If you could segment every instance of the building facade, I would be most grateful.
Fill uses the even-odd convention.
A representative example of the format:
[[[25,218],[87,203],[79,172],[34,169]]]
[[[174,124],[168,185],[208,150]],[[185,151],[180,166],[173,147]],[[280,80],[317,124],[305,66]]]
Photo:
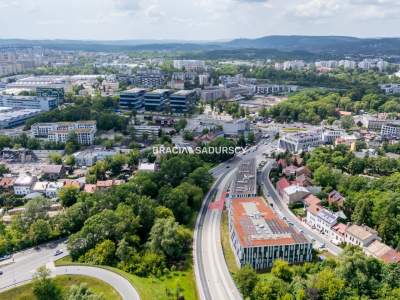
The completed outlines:
[[[248,264],[256,270],[263,270],[272,267],[275,260],[279,259],[284,260],[291,264],[300,263],[312,260],[312,243],[301,233],[279,218],[265,202],[262,198],[249,198],[245,199],[232,199],[228,200],[228,215],[229,231],[232,247],[234,251],[237,264],[241,267]]]
[[[125,109],[140,110],[144,107],[144,96],[146,92],[146,89],[136,88],[135,89],[131,89],[120,93],[120,107]]]

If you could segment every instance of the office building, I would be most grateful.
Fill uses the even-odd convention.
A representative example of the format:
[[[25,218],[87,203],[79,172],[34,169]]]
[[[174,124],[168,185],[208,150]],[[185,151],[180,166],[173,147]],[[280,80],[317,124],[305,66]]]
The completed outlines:
[[[321,132],[316,131],[314,132],[298,133],[292,134],[288,134],[282,137],[279,141],[279,147],[280,149],[289,151],[294,153],[307,151],[322,144],[323,143],[322,136]]]
[[[207,101],[211,101],[215,100],[224,99],[225,97],[225,90],[224,88],[216,87],[212,87],[208,88],[201,90],[201,100]]]
[[[254,159],[249,160],[245,160],[239,165],[237,171],[236,169],[235,177],[231,185],[229,196],[231,198],[242,198],[257,197],[257,181],[256,160]]]
[[[53,87],[49,86],[51,87],[37,87],[36,90],[36,96],[44,98],[56,98],[58,101],[58,103],[61,103],[64,99],[65,94],[64,87]]]
[[[41,110],[37,109],[20,109],[10,108],[0,107],[0,127],[1,129],[6,128],[10,128],[18,126],[23,124],[29,119],[34,117],[41,113]]]
[[[231,136],[236,137],[243,134],[247,133],[250,129],[250,121],[245,118],[241,118],[243,119],[239,119],[230,121],[226,121],[222,123],[223,131],[225,136]]]
[[[157,89],[157,90],[146,92],[144,96],[144,106],[146,111],[162,111],[166,109],[169,105],[169,98],[172,93],[172,91],[167,89]]]
[[[0,106],[5,107],[19,108],[32,109],[38,109],[42,111],[49,111],[58,107],[58,101],[56,98],[50,97],[25,96],[18,96],[0,95]]]
[[[169,101],[169,105],[172,111],[175,112],[181,112],[179,113],[187,112],[191,111],[195,106],[196,100],[196,94],[194,90],[182,90],[177,92],[170,95]]]
[[[278,259],[286,261],[291,264],[312,261],[312,243],[301,233],[279,218],[275,213],[265,202],[262,198],[246,198],[244,199],[232,199],[228,200],[228,219],[231,242],[234,251],[237,264],[242,267],[248,264],[256,270],[264,270],[273,266],[274,261]]]
[[[130,109],[139,111],[140,110],[144,107],[144,96],[147,90],[146,89],[138,88],[134,88],[120,93],[120,107],[124,109]]]

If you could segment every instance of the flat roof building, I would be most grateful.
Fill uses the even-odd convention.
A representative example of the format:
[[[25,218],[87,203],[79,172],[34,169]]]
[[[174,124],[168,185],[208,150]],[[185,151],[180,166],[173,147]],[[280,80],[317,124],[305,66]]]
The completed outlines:
[[[49,111],[53,109],[57,108],[58,104],[57,98],[51,97],[24,96],[18,96],[0,95],[0,106],[6,107],[19,108],[34,109],[38,109],[44,111]]]
[[[228,202],[228,218],[231,241],[234,251],[237,264],[241,267],[247,264],[251,265],[255,270],[262,270],[272,267],[275,260],[279,259],[284,260],[291,264],[304,262],[312,260],[312,244],[306,237],[277,216],[273,210],[268,206],[262,198],[246,198],[244,199],[230,199]]]
[[[120,97],[120,107],[126,109],[141,110],[144,106],[144,96],[147,90],[146,89],[138,88],[135,88],[121,92]]]
[[[231,188],[229,194],[229,198],[240,198],[257,197],[257,180],[256,159],[250,159],[244,161],[239,165],[235,175],[235,177],[231,185]]]
[[[181,113],[190,111],[194,108],[196,101],[196,92],[193,90],[181,90],[170,95],[170,107],[173,112],[181,112]]]
[[[298,133],[292,134],[288,134],[282,137],[279,141],[279,148],[285,150],[296,153],[299,152],[309,151],[310,149],[318,146],[323,143],[322,137],[322,133],[319,131],[311,131],[313,132]]]
[[[169,104],[169,98],[172,93],[172,90],[166,89],[157,89],[157,90],[146,92],[144,96],[144,106],[146,111],[162,111],[166,109],[166,108]]]

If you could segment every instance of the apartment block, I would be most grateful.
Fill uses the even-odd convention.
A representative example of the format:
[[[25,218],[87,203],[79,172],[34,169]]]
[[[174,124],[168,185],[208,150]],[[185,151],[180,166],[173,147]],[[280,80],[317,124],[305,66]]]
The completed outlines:
[[[50,141],[56,142],[60,142],[64,143],[67,141],[70,134],[72,132],[76,134],[77,142],[83,145],[93,145],[95,138],[95,134],[97,130],[96,121],[81,121],[79,122],[71,122],[49,123],[37,123],[31,126],[31,133],[34,137],[41,138],[45,138]]]

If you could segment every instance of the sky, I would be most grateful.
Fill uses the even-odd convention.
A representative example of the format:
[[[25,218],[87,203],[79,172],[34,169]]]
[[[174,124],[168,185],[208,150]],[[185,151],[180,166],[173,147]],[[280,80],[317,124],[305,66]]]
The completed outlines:
[[[108,40],[139,39],[162,40],[224,40],[244,37],[251,38],[269,35],[340,35],[364,37],[400,36],[400,0],[0,0],[0,38],[54,39]]]

